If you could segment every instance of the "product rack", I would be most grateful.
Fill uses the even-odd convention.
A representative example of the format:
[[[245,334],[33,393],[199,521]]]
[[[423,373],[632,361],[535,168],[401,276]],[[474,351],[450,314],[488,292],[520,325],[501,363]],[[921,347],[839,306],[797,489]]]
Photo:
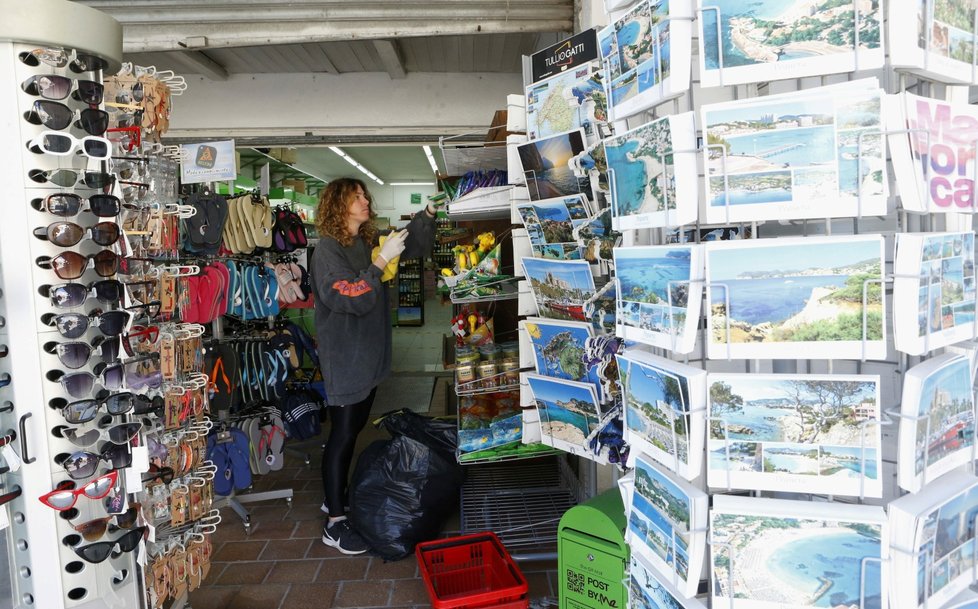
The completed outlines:
[[[397,313],[396,320],[396,326],[422,326],[424,322],[424,270],[421,258],[403,259],[399,261],[396,282]]]

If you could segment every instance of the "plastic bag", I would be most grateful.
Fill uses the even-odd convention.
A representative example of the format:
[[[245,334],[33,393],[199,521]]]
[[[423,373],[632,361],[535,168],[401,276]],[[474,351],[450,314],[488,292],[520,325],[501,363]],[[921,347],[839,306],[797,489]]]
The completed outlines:
[[[405,410],[386,414],[378,425],[392,434],[393,438],[374,442],[359,456],[350,487],[351,510],[350,517],[356,529],[375,552],[386,560],[398,560],[412,554],[417,543],[437,538],[443,524],[458,506],[459,491],[464,478],[464,469],[456,463],[457,428],[455,421],[440,421]]]

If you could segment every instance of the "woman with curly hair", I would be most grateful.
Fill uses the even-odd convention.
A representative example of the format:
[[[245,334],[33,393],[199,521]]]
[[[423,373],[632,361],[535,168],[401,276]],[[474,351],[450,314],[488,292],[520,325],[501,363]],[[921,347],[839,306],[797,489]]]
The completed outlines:
[[[351,178],[341,178],[332,181],[320,192],[316,224],[320,237],[310,265],[315,303],[315,323],[319,355],[329,409],[330,429],[322,460],[322,472],[325,495],[323,509],[328,515],[321,541],[345,554],[360,554],[367,550],[365,542],[346,520],[345,495],[356,439],[367,422],[377,387],[391,372],[392,332],[387,287],[381,280],[386,265],[400,255],[409,258],[427,255],[433,247],[435,210],[430,205],[412,219],[404,230],[393,233],[382,243],[377,254],[371,256],[378,231],[373,221],[376,215],[372,207],[372,199],[363,181]]]

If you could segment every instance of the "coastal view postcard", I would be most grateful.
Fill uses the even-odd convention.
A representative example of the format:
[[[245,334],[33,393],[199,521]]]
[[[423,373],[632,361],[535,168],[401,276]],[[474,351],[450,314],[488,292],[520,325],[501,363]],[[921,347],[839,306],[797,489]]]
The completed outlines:
[[[635,462],[634,490],[628,515],[626,538],[632,552],[645,558],[650,566],[674,584],[682,595],[689,597],[696,595],[705,556],[707,519],[709,499],[706,493],[684,481],[673,478],[642,455]]]
[[[886,211],[885,149],[882,134],[881,91],[875,78],[778,95],[702,106],[701,117],[706,139],[705,216],[702,220],[713,225],[768,220],[845,217],[864,215],[884,215]]]
[[[612,206],[613,228],[628,229],[683,225],[696,221],[698,211],[697,188],[697,160],[695,152],[695,133],[693,112],[661,118],[604,140],[604,152],[607,163]]]
[[[923,484],[954,468],[972,460],[975,437],[975,419],[970,360],[965,356],[947,353],[927,360],[910,369],[905,375],[901,404],[898,463],[898,483],[901,488],[913,493],[918,492]]]
[[[708,357],[712,359],[797,358],[822,359],[884,359],[886,355],[885,302],[882,297],[883,239],[881,235],[856,235],[745,240],[705,243],[708,311]]]
[[[680,353],[688,353],[694,349],[700,316],[703,286],[703,266],[702,251],[697,245],[670,245],[666,246],[642,246],[614,248],[613,253],[619,290],[619,299],[616,311],[616,334],[627,340],[632,340]]]
[[[699,37],[700,75],[702,87],[722,86],[864,70],[883,67],[884,57],[881,41],[881,2],[876,0],[699,0],[701,11]],[[901,15],[901,19],[910,22],[910,18]]]
[[[712,374],[708,378],[709,424],[707,481],[710,487],[874,497],[882,497],[881,470],[881,436],[878,376],[826,375]]]
[[[960,233],[896,234],[894,294],[894,342],[897,350],[912,355],[920,355],[935,349],[974,338],[977,291],[975,281],[975,234],[971,232]]]
[[[705,429],[706,396],[706,371],[701,369],[662,358],[634,349],[629,349],[617,356],[619,378],[623,393],[624,415],[624,439],[632,447],[627,464],[633,468],[635,459],[639,454],[645,454],[673,471],[683,479],[692,480],[701,476]]]
[[[596,126],[608,122],[608,111],[603,82],[603,71],[598,69],[594,63],[587,63],[560,73],[550,78],[537,82],[526,88],[527,138],[534,140],[581,128],[591,137],[602,137]]]
[[[594,280],[589,263],[584,260],[556,260],[522,257],[521,262],[537,306],[538,314],[543,317],[554,319],[576,321],[588,321],[584,311],[584,305],[595,293]],[[610,310],[614,311],[613,305]]]
[[[706,605],[695,597],[683,598],[675,589],[670,580],[660,575],[651,568],[646,561],[633,552],[630,557],[628,576],[628,603],[627,607],[635,609],[706,609]]]
[[[736,609],[815,608],[861,607],[865,609],[886,609],[888,598],[881,561],[886,560],[888,545],[885,514],[881,507],[715,495],[711,515],[712,606]]]
[[[532,344],[535,372],[541,375],[594,384],[600,396],[601,381],[598,372],[599,360],[589,360],[586,356],[588,341],[594,334],[592,325],[584,322],[562,321],[531,317],[520,322]]]
[[[907,69],[928,79],[949,83],[976,84],[974,37],[975,27],[975,6],[973,0],[912,0],[904,3],[889,3],[891,17],[888,21],[887,36],[891,43],[889,47],[889,61],[894,67]],[[900,11],[898,19],[893,16],[896,11]]]
[[[680,95],[688,89],[690,79],[691,13],[691,0],[643,0],[598,33],[599,54],[603,61],[609,83],[611,120],[620,120]]]
[[[536,201],[517,205],[517,210],[527,231],[534,256],[556,259],[581,259],[581,250],[574,236],[574,228],[588,222],[589,212],[585,197],[581,194],[572,196]]]
[[[581,176],[577,175],[572,167],[573,160],[586,152],[586,142],[583,128],[518,145],[517,150],[530,199],[534,201],[582,194],[590,199],[593,195],[590,178],[586,172]]]
[[[594,453],[587,445],[587,440],[598,428],[602,415],[597,398],[596,387],[589,383],[583,383],[539,375],[527,372],[526,377],[539,413],[544,444],[587,458],[594,458]]]

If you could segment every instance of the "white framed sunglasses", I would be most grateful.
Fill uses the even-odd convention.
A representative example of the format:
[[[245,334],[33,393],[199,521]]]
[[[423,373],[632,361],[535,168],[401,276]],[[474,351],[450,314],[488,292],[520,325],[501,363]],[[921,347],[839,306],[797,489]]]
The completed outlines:
[[[51,131],[44,131],[28,142],[28,147],[32,152],[63,156],[71,155],[76,149],[90,158],[98,160],[108,160],[111,155],[112,144],[106,137],[88,135],[79,139],[67,132]]]

